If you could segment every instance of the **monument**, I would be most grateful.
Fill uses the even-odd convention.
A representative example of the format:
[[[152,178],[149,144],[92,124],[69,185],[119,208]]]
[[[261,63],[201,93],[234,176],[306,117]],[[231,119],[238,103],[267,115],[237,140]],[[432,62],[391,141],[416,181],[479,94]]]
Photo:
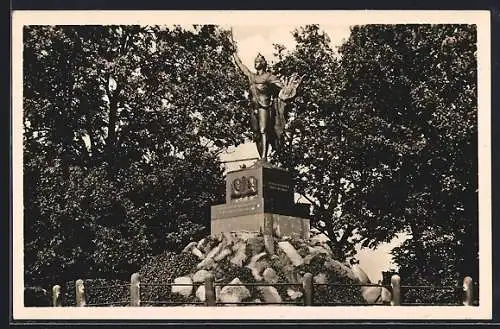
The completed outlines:
[[[268,161],[268,153],[271,146],[275,153],[280,152],[282,143],[286,117],[286,112],[291,100],[296,96],[296,91],[302,80],[297,74],[293,74],[290,78],[283,81],[267,70],[267,63],[264,57],[260,54],[255,58],[255,72],[250,71],[241,61],[236,52],[232,39],[233,55],[236,64],[249,80],[252,107],[250,117],[254,138],[260,158],[255,164],[250,167],[226,173],[226,204],[211,206],[211,235],[217,235],[224,232],[258,232],[268,235],[274,235],[279,237],[296,235],[301,238],[308,238],[310,230],[309,211],[307,205],[294,204],[294,196],[293,179],[286,170],[271,165]]]

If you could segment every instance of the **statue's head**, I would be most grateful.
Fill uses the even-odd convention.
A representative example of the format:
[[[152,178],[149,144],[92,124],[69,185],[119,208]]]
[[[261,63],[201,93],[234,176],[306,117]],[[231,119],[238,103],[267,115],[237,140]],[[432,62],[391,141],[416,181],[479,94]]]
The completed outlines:
[[[255,69],[259,70],[260,69],[264,69],[264,71],[267,67],[267,62],[265,58],[260,53],[256,56],[254,66],[255,64]]]

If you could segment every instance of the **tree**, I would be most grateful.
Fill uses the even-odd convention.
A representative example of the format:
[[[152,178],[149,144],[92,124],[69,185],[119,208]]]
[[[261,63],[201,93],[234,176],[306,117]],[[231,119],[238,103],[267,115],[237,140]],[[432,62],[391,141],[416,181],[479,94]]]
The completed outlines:
[[[310,77],[303,82],[302,97],[296,100],[296,114],[292,117],[287,151],[278,160],[295,172],[297,189],[312,201],[313,223],[326,231],[341,254],[347,256],[356,242],[371,248],[389,241],[402,231],[413,237],[393,252],[403,277],[411,279],[419,276],[433,282],[455,280],[460,276],[477,274],[477,98],[475,27],[463,25],[368,25],[352,27],[350,38],[339,50],[341,59],[336,61],[325,34],[316,26],[310,26],[294,33],[298,48],[288,53],[278,46],[280,61],[275,67],[285,75],[296,70]]]
[[[342,97],[346,99],[346,104],[356,109],[349,118],[362,123],[359,135],[351,136],[365,152],[358,170],[366,175],[370,169],[382,177],[362,194],[366,204],[365,209],[380,219],[387,219],[385,226],[390,228],[385,234],[388,238],[398,231],[406,230],[413,238],[393,252],[403,275],[409,278],[415,275],[433,282],[454,281],[466,275],[477,275],[478,240],[477,165],[477,74],[475,25],[397,25],[392,26],[366,26],[353,28],[350,39],[342,48],[342,68],[346,75],[347,86]],[[378,230],[373,224],[364,231]]]
[[[24,29],[24,121],[25,261],[27,278],[36,279],[52,273],[69,278],[75,275],[120,275],[127,276],[151,255],[167,249],[176,250],[186,242],[205,232],[208,223],[210,204],[223,199],[222,169],[216,156],[228,146],[241,143],[245,135],[247,114],[240,100],[244,98],[244,84],[230,61],[227,32],[213,26],[196,26],[189,31],[180,27],[146,26],[29,26]]]

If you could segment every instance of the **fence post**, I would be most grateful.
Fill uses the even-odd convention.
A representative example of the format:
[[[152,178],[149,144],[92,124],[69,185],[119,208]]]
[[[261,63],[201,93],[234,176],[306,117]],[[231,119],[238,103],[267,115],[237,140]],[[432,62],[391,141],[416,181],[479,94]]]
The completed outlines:
[[[473,281],[471,277],[468,276],[464,278],[463,285],[464,294],[465,296],[463,304],[466,306],[473,306]]]
[[[313,275],[310,273],[305,273],[303,279],[304,299],[304,305],[307,306],[312,306],[313,304]]]
[[[393,275],[391,278],[392,295],[391,306],[399,306],[400,304],[400,297],[401,293],[400,288],[400,276],[398,275]]]
[[[61,288],[60,285],[54,285],[52,288],[52,306],[54,307],[58,307],[62,306],[61,300],[60,293]]]
[[[82,279],[78,279],[75,284],[75,288],[76,306],[78,307],[82,307],[86,306],[85,295],[84,281]]]
[[[215,281],[215,277],[212,275],[208,275],[205,279],[205,302],[206,306],[216,306],[216,300]]]
[[[140,274],[138,273],[134,273],[131,275],[130,284],[130,306],[140,306]]]

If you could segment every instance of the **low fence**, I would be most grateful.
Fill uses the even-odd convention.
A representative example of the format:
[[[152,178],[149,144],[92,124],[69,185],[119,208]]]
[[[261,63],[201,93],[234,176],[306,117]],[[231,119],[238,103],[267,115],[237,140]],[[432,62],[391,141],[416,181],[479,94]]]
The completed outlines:
[[[75,281],[75,306],[80,307],[103,306],[135,306],[174,305],[195,305],[212,306],[232,304],[243,305],[269,305],[276,304],[283,305],[328,306],[338,305],[349,306],[383,305],[400,306],[436,305],[453,306],[473,306],[475,302],[474,283],[472,277],[465,277],[462,286],[419,286],[401,285],[401,278],[397,275],[391,276],[391,285],[377,284],[341,284],[329,283],[321,284],[313,282],[313,276],[310,272],[304,275],[302,283],[249,283],[227,284],[216,282],[214,276],[208,276],[203,283],[205,288],[205,301],[182,302],[176,301],[155,301],[141,300],[141,288],[169,287],[178,286],[194,286],[194,284],[164,283],[165,284],[152,284],[145,282],[140,282],[140,274],[134,273],[131,277],[130,284],[95,287],[91,289],[108,289],[127,288],[129,292],[129,299],[125,301],[112,302],[106,303],[86,303],[86,289],[84,285],[84,281],[80,279]],[[282,302],[276,303],[256,302],[236,302],[230,303],[217,301],[216,294],[216,286],[300,286],[303,294],[302,302]],[[387,288],[391,293],[391,299],[389,303],[383,304],[357,304],[335,303],[323,303],[316,305],[313,298],[315,290],[325,286],[341,288],[350,287],[374,287]],[[462,300],[452,304],[426,303],[402,303],[402,291],[407,289],[438,290],[450,290],[456,292],[460,292],[462,296]],[[52,289],[52,306],[57,307],[62,307],[61,292],[61,286],[55,285]]]

